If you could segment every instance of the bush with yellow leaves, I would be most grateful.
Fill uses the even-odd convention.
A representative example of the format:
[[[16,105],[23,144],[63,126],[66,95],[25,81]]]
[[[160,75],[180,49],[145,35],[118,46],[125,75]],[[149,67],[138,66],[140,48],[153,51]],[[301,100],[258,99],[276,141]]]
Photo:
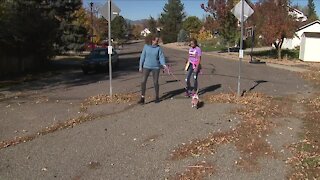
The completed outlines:
[[[212,39],[213,37],[212,33],[210,31],[206,30],[203,31],[202,31],[197,35],[197,39],[200,41]]]

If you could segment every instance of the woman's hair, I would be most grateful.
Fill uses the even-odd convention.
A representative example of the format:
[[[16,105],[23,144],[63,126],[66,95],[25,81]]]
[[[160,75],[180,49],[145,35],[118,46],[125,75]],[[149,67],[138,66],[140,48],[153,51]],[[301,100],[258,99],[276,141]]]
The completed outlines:
[[[198,43],[196,39],[195,38],[191,38],[190,41],[191,43],[191,41],[194,42],[195,46],[198,46]]]
[[[152,45],[152,41],[156,39],[157,37],[157,36],[153,34],[149,34],[145,39],[145,43],[149,45]]]

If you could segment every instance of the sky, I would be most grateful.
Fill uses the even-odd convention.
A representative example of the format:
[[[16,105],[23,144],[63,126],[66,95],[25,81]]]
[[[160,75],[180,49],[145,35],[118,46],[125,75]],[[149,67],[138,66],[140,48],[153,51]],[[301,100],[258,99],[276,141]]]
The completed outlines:
[[[156,19],[158,18],[163,10],[164,5],[169,1],[166,0],[112,0],[112,2],[118,6],[121,10],[120,15],[127,19],[133,20],[148,19],[152,16]],[[187,16],[196,16],[201,19],[205,17],[206,13],[199,7],[201,3],[207,4],[207,0],[181,0],[184,5],[184,10]],[[93,2],[94,4],[101,5],[105,4],[108,0],[83,0],[85,7],[88,7],[90,2]],[[291,0],[292,5],[297,5],[306,6],[308,1],[309,0]],[[315,5],[317,14],[320,16],[320,0],[314,0]],[[253,0],[254,3],[259,0]]]

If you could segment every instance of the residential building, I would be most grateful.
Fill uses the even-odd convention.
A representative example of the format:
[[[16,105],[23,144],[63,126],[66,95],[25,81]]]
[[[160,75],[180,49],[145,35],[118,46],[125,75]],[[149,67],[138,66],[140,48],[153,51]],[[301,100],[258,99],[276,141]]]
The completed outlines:
[[[316,20],[299,28],[295,33],[294,37],[289,39],[285,39],[283,45],[282,44],[282,49],[293,49],[299,46],[300,46],[301,41],[303,33],[308,32],[315,32],[320,33],[320,21],[318,20]]]

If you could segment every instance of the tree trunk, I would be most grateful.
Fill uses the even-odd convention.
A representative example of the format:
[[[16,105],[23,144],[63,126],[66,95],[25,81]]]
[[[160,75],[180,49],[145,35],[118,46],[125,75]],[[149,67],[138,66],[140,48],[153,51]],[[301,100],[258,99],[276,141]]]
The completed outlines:
[[[277,48],[278,60],[281,61],[281,47],[279,45]]]
[[[279,62],[281,59],[281,47],[280,42],[278,43],[274,42],[274,45],[277,51],[277,55]]]
[[[282,37],[279,42],[277,47],[278,53],[278,60],[281,61],[282,59],[281,53],[282,49],[282,45],[283,45],[284,38]]]

